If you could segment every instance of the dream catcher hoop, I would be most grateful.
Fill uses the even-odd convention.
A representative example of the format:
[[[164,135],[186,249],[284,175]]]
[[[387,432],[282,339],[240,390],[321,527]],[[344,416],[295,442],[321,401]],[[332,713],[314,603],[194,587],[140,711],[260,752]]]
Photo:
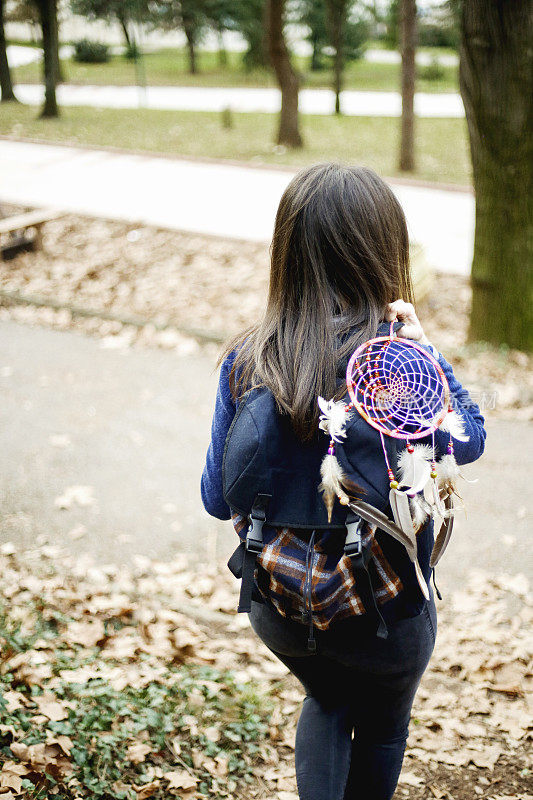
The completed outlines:
[[[382,434],[409,441],[430,435],[440,426],[448,411],[450,394],[447,380],[438,361],[414,341],[394,337],[391,327],[391,335],[374,338],[364,343],[354,352],[349,361],[346,374],[347,387],[353,406],[368,423]]]
[[[438,361],[426,350],[414,341],[395,336],[392,322],[389,335],[377,337],[362,344],[352,355],[347,365],[346,382],[350,402],[317,399],[321,410],[320,426],[330,437],[329,449],[321,465],[321,487],[330,520],[335,497],[359,513],[365,504],[353,497],[353,486],[344,474],[335,456],[335,447],[346,437],[346,424],[354,410],[370,425],[379,431],[390,487],[389,497],[395,524],[408,538],[412,545],[410,554],[414,562],[421,587],[426,595],[427,589],[416,559],[416,534],[428,517],[438,516],[447,522],[441,529],[441,543],[437,535],[438,552],[432,553],[432,566],[438,561],[450,537],[453,514],[452,498],[459,472],[453,453],[453,438],[466,442],[463,418],[450,406],[450,389],[445,375]],[[384,436],[405,441],[406,445],[398,456],[398,477],[390,463]],[[434,432],[439,429],[448,431],[450,435],[446,454],[436,463]],[[431,444],[412,444],[415,440],[431,437]]]

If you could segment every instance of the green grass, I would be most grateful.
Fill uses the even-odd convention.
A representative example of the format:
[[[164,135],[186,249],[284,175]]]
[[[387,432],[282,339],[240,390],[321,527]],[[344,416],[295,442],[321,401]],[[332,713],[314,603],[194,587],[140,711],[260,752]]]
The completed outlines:
[[[57,800],[96,799],[136,800],[143,786],[152,786],[145,796],[160,800],[181,795],[167,789],[167,773],[184,769],[194,778],[198,795],[215,799],[238,795],[236,790],[254,783],[254,766],[269,739],[268,724],[273,705],[270,696],[253,683],[239,684],[232,673],[202,665],[159,662],[159,679],[144,681],[118,689],[98,671],[111,666],[124,675],[126,666],[119,659],[102,658],[100,647],[71,646],[60,638],[73,620],[50,606],[43,608],[30,600],[25,609],[26,626],[20,622],[20,608],[7,609],[0,604],[0,717],[5,728],[0,731],[0,764],[16,760],[22,769],[22,795],[41,800],[53,795]],[[46,649],[55,651],[48,677],[22,682],[10,667],[10,658],[21,657],[31,663],[37,639],[46,643]],[[64,718],[57,722],[37,715],[39,698],[44,694],[65,710]],[[197,752],[207,760],[224,759],[226,772],[217,780],[208,766],[195,760]],[[89,670],[91,677],[81,677],[79,682],[63,681],[63,670]],[[106,635],[114,635],[124,624],[124,619],[108,618]],[[42,761],[29,767],[32,749],[40,748]],[[13,709],[8,709],[10,692],[25,700]],[[139,761],[130,751],[141,743],[147,751]],[[219,736],[215,741],[207,735],[211,726],[216,726]],[[143,653],[136,657],[136,666],[150,661]],[[50,740],[55,743],[44,753],[42,747]],[[155,774],[162,780],[152,784]]]
[[[228,53],[228,65],[222,69],[218,63],[218,54],[201,50],[198,57],[199,73],[193,76],[188,73],[185,49],[165,48],[146,54],[143,60],[148,85],[261,87],[276,86],[275,81],[270,70],[260,69],[246,72],[242,62],[242,54],[232,52]],[[128,85],[136,82],[135,64],[121,56],[114,56],[107,64],[80,64],[70,59],[62,62],[65,81],[73,84]],[[345,76],[345,89],[392,91],[398,90],[400,83],[399,65],[389,64],[372,64],[362,59],[347,66]],[[458,91],[457,68],[444,66],[442,80],[418,80],[417,91],[429,92]],[[308,59],[297,57],[294,62],[302,75],[302,87],[331,87],[332,75],[330,69],[312,73],[308,68]],[[37,82],[41,81],[41,69],[39,64],[30,64],[13,69],[14,80],[19,83]]]
[[[139,109],[125,110],[78,107],[63,108],[59,120],[38,120],[36,108],[17,104],[4,104],[0,118],[0,134],[11,136],[90,145],[110,146],[175,155],[239,160],[253,164],[274,164],[301,166],[322,160],[342,160],[369,165],[381,174],[391,176],[397,175],[399,120],[391,118],[315,116],[302,116],[302,126],[305,148],[293,151],[273,147],[277,116],[265,114],[232,114],[233,129],[222,128],[221,114],[209,112],[185,112]],[[416,121],[416,142],[417,168],[412,177],[431,181],[464,184],[471,183],[465,121],[460,119],[423,119]]]

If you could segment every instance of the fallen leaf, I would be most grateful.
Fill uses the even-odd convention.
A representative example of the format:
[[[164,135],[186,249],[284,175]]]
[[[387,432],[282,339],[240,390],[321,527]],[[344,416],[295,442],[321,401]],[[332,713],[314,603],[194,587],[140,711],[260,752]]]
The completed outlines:
[[[188,771],[184,770],[178,771],[170,771],[163,773],[163,777],[169,782],[168,788],[174,788],[187,790],[195,788],[197,784],[197,779],[191,775]]]
[[[68,718],[68,711],[62,704],[58,702],[53,695],[36,695],[32,698],[39,710],[39,712],[52,721],[57,722]]]
[[[145,760],[147,755],[152,751],[152,747],[146,743],[140,742],[135,742],[127,748],[127,757],[129,761],[135,764],[141,763]]]
[[[86,647],[91,647],[95,646],[105,638],[105,626],[102,620],[96,618],[90,621],[83,621],[73,622],[69,624],[63,638],[69,643],[82,645]]]
[[[146,800],[146,798],[152,797],[156,793],[160,787],[160,780],[156,780],[142,786],[132,785],[137,794],[137,800]]]
[[[402,771],[399,778],[399,783],[407,785],[416,787],[421,785],[424,783],[424,779],[422,777],[418,776],[411,772],[407,771]]]
[[[75,503],[83,508],[94,504],[93,487],[85,485],[75,485],[66,488],[63,493],[54,500],[55,507],[61,510],[69,510]]]
[[[208,740],[212,742],[216,742],[220,739],[221,733],[219,728],[215,726],[210,726],[204,730],[204,734]]]

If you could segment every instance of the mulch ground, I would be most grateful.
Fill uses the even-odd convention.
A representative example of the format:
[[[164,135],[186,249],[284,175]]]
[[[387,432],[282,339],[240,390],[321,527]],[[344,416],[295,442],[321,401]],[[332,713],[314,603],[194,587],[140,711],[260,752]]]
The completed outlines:
[[[218,345],[200,344],[197,338],[184,334],[182,330],[195,329],[224,339],[247,327],[260,317],[265,303],[268,281],[268,249],[266,245],[230,241],[104,220],[69,215],[46,225],[44,229],[44,249],[36,253],[23,253],[12,261],[0,262],[0,290],[35,296],[59,303],[112,314],[125,319],[133,317],[150,323],[141,328],[115,321],[75,318],[69,310],[14,305],[10,300],[0,298],[0,318],[10,317],[28,323],[82,331],[104,338],[104,347],[159,346],[185,353],[193,352],[201,346],[215,354],[221,349]],[[471,390],[475,397],[490,413],[524,419],[533,419],[533,358],[519,351],[467,343],[468,321],[471,291],[466,279],[437,273],[429,295],[420,306],[419,312],[429,337],[453,363],[458,376]]]
[[[262,800],[297,800],[294,767],[294,735],[303,695],[300,685],[252,633],[245,615],[236,615],[237,585],[225,566],[191,566],[182,554],[163,564],[138,557],[132,569],[72,558],[53,545],[42,544],[19,554],[9,542],[0,548],[1,589],[0,598],[0,710],[0,800],[29,796],[68,799],[92,797],[155,798],[250,797]],[[533,800],[531,763],[533,654],[530,632],[533,619],[533,599],[524,575],[492,577],[473,572],[470,583],[440,604],[437,646],[415,701],[406,757],[397,796],[409,800]]]

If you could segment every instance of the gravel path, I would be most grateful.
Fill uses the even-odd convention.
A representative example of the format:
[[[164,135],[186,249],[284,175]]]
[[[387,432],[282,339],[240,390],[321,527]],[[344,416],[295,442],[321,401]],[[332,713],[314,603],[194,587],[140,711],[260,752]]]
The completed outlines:
[[[163,559],[177,547],[203,557],[217,545],[218,555],[228,555],[236,540],[229,523],[218,523],[205,515],[199,499],[199,481],[207,444],[216,382],[213,357],[200,350],[188,356],[152,349],[107,349],[104,341],[69,333],[1,321],[0,338],[3,344],[0,360],[0,491],[3,499],[0,514],[0,542],[11,541],[26,547],[43,537],[81,553],[90,551],[100,560],[122,562],[137,554]],[[533,571],[528,535],[531,511],[526,508],[532,463],[533,433],[527,422],[489,419],[489,445],[482,461],[465,469],[466,475],[479,481],[463,485],[468,522],[460,514],[452,545],[444,560],[438,577],[445,588],[465,580],[473,564],[494,574]]]

